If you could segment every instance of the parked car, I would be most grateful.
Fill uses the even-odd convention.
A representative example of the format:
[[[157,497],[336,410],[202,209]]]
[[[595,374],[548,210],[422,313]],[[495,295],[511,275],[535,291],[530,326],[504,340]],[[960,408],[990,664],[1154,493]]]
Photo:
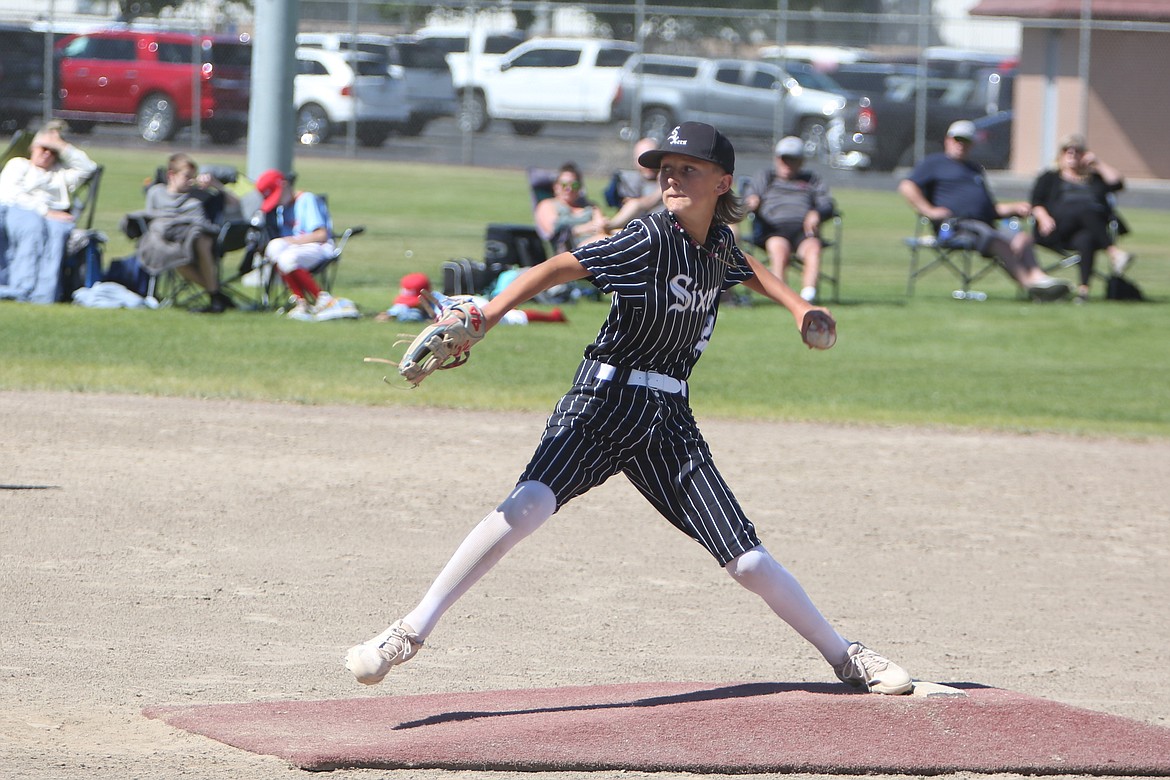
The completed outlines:
[[[296,135],[303,144],[323,143],[335,135],[346,132],[350,123],[355,123],[355,137],[363,146],[381,146],[397,126],[402,126],[410,118],[405,82],[400,69],[389,66],[383,57],[362,52],[326,50],[312,47],[300,47],[296,50],[297,72],[294,78],[294,103],[296,107]]]
[[[462,103],[461,125],[480,132],[494,119],[510,120],[515,133],[522,135],[535,135],[549,122],[609,123],[612,118],[612,110],[621,75],[621,68],[635,51],[633,43],[601,39],[530,39],[503,56],[496,67],[478,75],[477,80],[465,86],[469,93]]]
[[[336,51],[359,51],[382,58],[394,76],[400,75],[405,82],[408,117],[396,130],[410,136],[419,135],[432,120],[439,118],[456,116],[458,103],[449,67],[446,61],[446,51],[434,42],[414,36],[390,36],[374,34],[323,33],[302,33],[297,36],[297,46],[321,48]]]
[[[0,120],[0,129],[7,133],[23,129],[44,113],[44,75],[46,38],[44,34],[19,25],[0,25]]]
[[[970,151],[969,158],[989,169],[1006,169],[1010,166],[1013,111],[1001,111],[973,120],[976,130],[975,142]]]
[[[826,159],[839,148],[847,99],[843,95],[805,87],[776,65],[758,61],[648,54],[634,56],[624,67],[614,110],[615,119],[631,120],[639,102],[641,121],[638,134],[663,139],[671,128],[684,121],[700,121],[714,124],[730,136],[749,135],[772,138],[782,135],[798,135],[803,138],[811,155]],[[776,127],[778,108],[782,108],[783,125]]]
[[[503,56],[527,39],[519,29],[490,31],[477,28],[473,33],[468,30],[446,27],[425,27],[417,30],[414,37],[438,48],[444,52],[456,92],[460,93],[470,84],[478,83],[482,74],[495,68]]]
[[[198,93],[200,126],[216,143],[231,143],[246,135],[250,90],[251,48],[249,35],[224,36],[136,29],[109,29],[68,36],[57,43],[58,86],[54,114],[68,121],[74,132],[86,132],[98,123],[135,123],[142,138],[153,143],[170,141],[180,128],[191,124],[196,114],[193,108]]]
[[[911,64],[879,62],[839,63],[827,72],[829,77],[861,98],[860,124],[855,128],[847,128],[845,135],[845,152],[855,148],[862,150],[870,157],[870,167],[879,170],[889,170],[914,164],[917,97],[920,80],[918,68]],[[977,80],[969,76],[950,76],[929,70],[926,74],[925,125],[927,153],[940,150],[947,129],[952,122],[961,119],[973,120],[989,113],[990,104],[985,100],[988,93]],[[1000,75],[1001,82],[1009,77],[1006,73]]]

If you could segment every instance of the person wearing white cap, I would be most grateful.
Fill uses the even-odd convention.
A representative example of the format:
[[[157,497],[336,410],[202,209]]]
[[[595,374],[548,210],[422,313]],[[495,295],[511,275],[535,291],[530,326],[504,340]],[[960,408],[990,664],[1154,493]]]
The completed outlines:
[[[1046,301],[1065,298],[1072,292],[1069,282],[1046,275],[1037,263],[1031,236],[1025,231],[1014,233],[999,230],[995,223],[1002,218],[1030,216],[1032,206],[1026,201],[997,203],[987,184],[983,167],[969,159],[970,150],[976,139],[976,127],[970,120],[959,120],[950,125],[945,138],[943,152],[929,155],[919,162],[899,186],[898,190],[916,211],[933,222],[936,227],[948,221],[957,236],[969,237],[980,255],[998,260],[1007,272],[1033,298]]]
[[[756,215],[752,241],[767,252],[772,272],[783,281],[794,252],[800,257],[803,265],[801,297],[810,303],[816,299],[820,260],[823,247],[819,232],[822,219],[832,214],[833,206],[828,187],[817,174],[802,169],[805,153],[804,143],[799,137],[789,136],[780,140],[776,146],[774,166],[758,173],[744,188],[744,206]]]

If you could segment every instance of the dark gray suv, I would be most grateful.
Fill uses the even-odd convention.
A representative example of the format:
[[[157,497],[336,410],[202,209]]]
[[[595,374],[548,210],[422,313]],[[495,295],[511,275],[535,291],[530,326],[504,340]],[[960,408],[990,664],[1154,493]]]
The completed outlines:
[[[25,128],[41,117],[44,109],[44,76],[46,35],[23,26],[0,24],[0,131],[8,133]],[[51,52],[51,38],[48,44]]]

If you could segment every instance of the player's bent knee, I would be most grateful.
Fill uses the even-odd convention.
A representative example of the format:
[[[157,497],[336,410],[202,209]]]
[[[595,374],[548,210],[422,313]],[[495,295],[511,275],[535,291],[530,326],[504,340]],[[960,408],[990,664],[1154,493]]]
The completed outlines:
[[[738,556],[726,564],[724,568],[731,577],[744,586],[750,588],[753,582],[778,564],[763,546],[758,546]]]
[[[516,531],[525,534],[532,533],[556,511],[556,497],[552,490],[541,482],[527,481],[519,484],[498,508],[508,525]]]

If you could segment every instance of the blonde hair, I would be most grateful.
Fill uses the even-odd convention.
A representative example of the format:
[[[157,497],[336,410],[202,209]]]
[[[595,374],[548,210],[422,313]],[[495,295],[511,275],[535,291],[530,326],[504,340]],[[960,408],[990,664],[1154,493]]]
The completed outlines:
[[[1056,162],[1059,167],[1064,151],[1069,148],[1075,148],[1082,152],[1088,149],[1085,137],[1077,133],[1072,133],[1064,136],[1059,140],[1058,146],[1056,152]]]
[[[720,196],[716,203],[713,218],[713,223],[721,225],[728,225],[735,224],[743,220],[747,213],[747,209],[739,195],[735,193],[733,188],[730,188]]]
[[[173,173],[185,170],[197,170],[197,165],[194,159],[189,155],[183,152],[176,152],[168,157],[167,168],[168,173]]]

